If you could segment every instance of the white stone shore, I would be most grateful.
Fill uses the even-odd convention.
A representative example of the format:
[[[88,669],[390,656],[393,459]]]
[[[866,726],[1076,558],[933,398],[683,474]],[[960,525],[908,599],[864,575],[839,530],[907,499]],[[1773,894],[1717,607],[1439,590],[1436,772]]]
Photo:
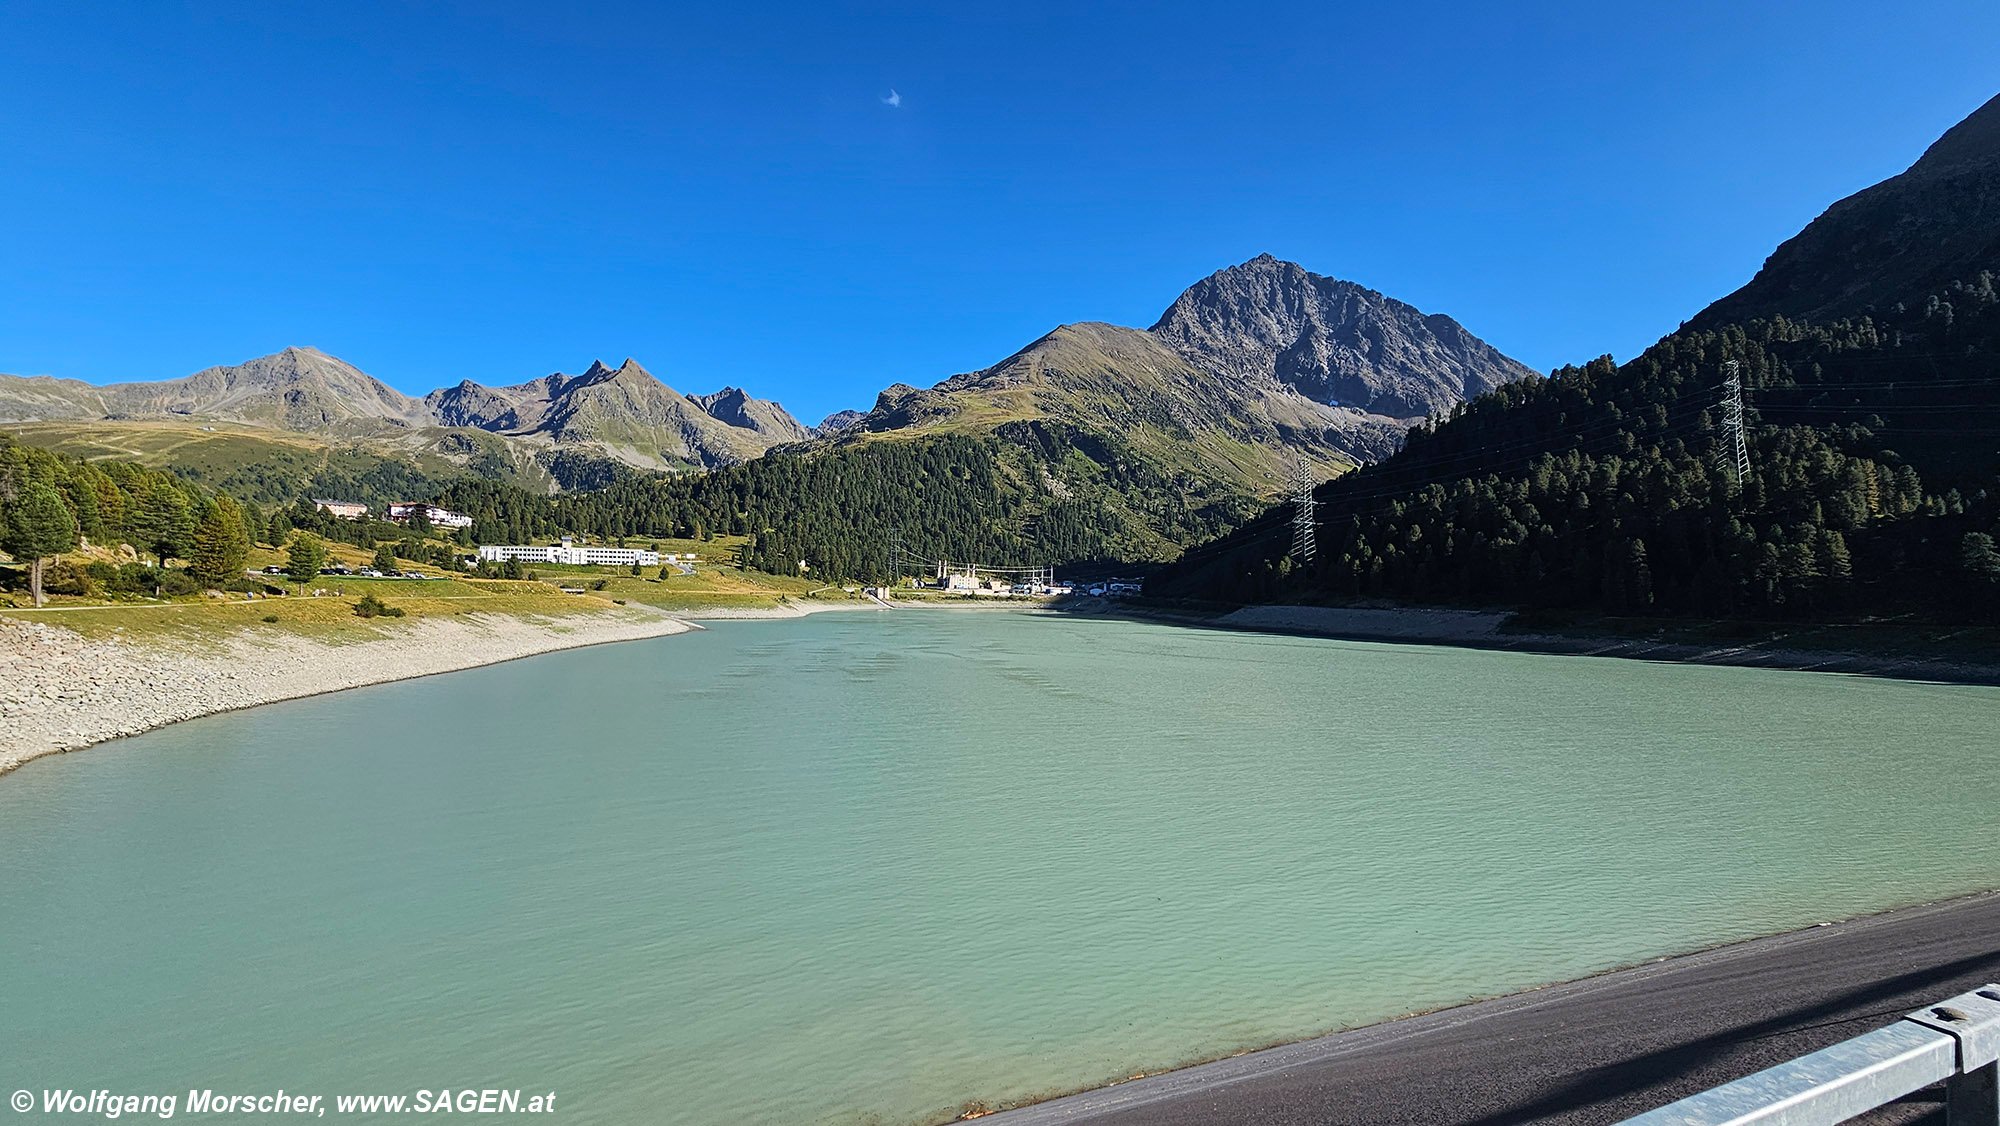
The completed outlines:
[[[60,626],[0,618],[0,774],[40,756],[68,751],[199,716],[356,687],[464,669],[567,648],[677,634],[694,627],[661,612],[637,606],[543,619],[496,615],[467,615],[400,623],[380,639],[331,643],[294,635],[248,633],[222,641],[199,644],[88,638]]]

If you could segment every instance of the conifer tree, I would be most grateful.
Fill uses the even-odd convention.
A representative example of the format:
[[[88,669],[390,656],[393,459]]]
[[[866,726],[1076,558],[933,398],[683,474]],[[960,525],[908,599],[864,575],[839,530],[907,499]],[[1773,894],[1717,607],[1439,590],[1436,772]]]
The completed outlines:
[[[44,606],[43,575],[47,558],[76,548],[78,535],[76,518],[56,488],[40,482],[31,482],[21,489],[13,502],[8,505],[0,545],[17,560],[28,563],[32,597],[36,607]]]
[[[133,544],[154,553],[160,566],[164,566],[168,558],[179,556],[186,552],[194,530],[194,520],[185,495],[164,478],[152,481],[136,498],[128,517]]]
[[[1969,575],[1977,579],[1988,581],[2000,581],[2000,551],[1996,551],[1994,538],[1988,534],[1975,532],[1963,535],[1960,548],[1960,566]]]
[[[189,552],[189,571],[197,578],[214,586],[242,576],[250,545],[241,508],[228,495],[219,495],[203,507],[202,516],[194,531]]]
[[[310,533],[298,532],[292,538],[287,557],[287,572],[289,577],[302,584],[312,582],[325,564],[327,556],[324,542]]]

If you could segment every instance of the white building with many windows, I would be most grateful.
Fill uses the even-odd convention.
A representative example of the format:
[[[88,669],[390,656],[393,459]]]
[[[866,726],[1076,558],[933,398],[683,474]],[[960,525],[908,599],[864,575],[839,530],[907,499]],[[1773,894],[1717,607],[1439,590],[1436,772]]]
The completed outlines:
[[[566,536],[558,545],[485,545],[478,548],[478,556],[482,561],[501,562],[512,560],[523,562],[574,565],[594,565],[628,567],[632,565],[657,566],[660,562],[660,554],[656,551],[575,543]]]
[[[450,511],[438,506],[422,502],[393,502],[387,506],[386,519],[398,523],[410,523],[422,516],[433,528],[470,528],[474,522],[470,516]]]

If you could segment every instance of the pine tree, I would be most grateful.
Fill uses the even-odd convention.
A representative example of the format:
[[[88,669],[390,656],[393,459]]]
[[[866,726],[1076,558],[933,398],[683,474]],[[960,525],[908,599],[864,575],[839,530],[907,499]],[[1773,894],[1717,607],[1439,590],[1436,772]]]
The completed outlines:
[[[193,534],[188,556],[190,573],[208,584],[216,585],[241,577],[250,546],[241,509],[231,497],[219,495],[206,505]]]
[[[33,482],[22,488],[14,501],[8,505],[0,545],[17,560],[29,563],[30,587],[35,606],[39,607],[45,604],[42,583],[47,558],[77,547],[78,528],[75,516],[56,489],[42,482]]]
[[[372,565],[374,569],[387,573],[392,573],[399,570],[396,553],[392,544],[388,542],[384,542],[377,546],[373,554]]]
[[[164,566],[168,558],[179,556],[186,552],[194,530],[194,519],[184,494],[164,479],[152,481],[138,496],[129,513],[129,525],[134,544],[154,553],[160,566]]]
[[[302,584],[309,583],[317,577],[327,558],[325,543],[312,533],[301,532],[295,534],[288,549],[287,572],[290,578]]]
[[[1988,581],[2000,581],[2000,551],[1996,551],[1994,538],[1988,534],[1975,532],[1965,534],[1961,540],[1959,562],[1963,571],[1977,579]]]

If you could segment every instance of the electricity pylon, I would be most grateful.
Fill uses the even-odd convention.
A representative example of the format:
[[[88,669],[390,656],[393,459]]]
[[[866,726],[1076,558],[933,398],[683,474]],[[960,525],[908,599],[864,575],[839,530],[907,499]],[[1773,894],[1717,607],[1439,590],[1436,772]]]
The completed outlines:
[[[1316,556],[1314,479],[1305,462],[1294,454],[1291,460],[1292,495],[1291,499],[1294,505],[1292,553],[1301,564],[1310,564]]]
[[[1725,374],[1723,408],[1723,421],[1733,448],[1733,462],[1736,480],[1740,484],[1747,479],[1750,469],[1743,392],[1739,362],[1732,359],[1725,362]]]

